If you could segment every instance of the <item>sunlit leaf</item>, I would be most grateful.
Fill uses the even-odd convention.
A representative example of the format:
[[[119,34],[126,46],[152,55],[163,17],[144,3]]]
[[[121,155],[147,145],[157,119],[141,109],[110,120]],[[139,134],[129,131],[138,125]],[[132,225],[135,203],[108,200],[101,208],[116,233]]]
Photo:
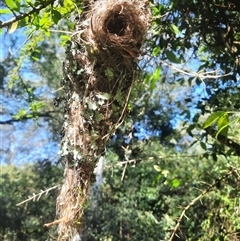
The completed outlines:
[[[18,11],[20,9],[18,7],[13,0],[5,0],[6,5],[11,9]]]
[[[170,174],[169,170],[163,170],[162,173],[164,177],[166,177]]]
[[[171,24],[172,31],[176,34],[179,34],[180,32],[179,28],[175,25],[173,24]]]
[[[49,22],[49,14],[45,14],[39,21],[39,25],[42,27],[47,23]]]
[[[35,113],[39,111],[39,110],[45,106],[45,104],[43,102],[39,101],[33,101],[30,105],[30,110],[31,108],[32,112],[36,112]]]
[[[153,50],[152,55],[153,53],[154,58],[155,57],[159,55],[161,50],[159,46],[156,46]]]
[[[160,77],[161,71],[160,67],[157,67],[153,73],[147,76],[146,80],[147,81],[145,82],[150,84],[150,90],[153,91],[156,85],[156,83],[159,79]]]
[[[215,112],[208,117],[206,121],[205,121],[203,125],[203,129],[204,129],[212,125],[223,115],[224,115],[225,112],[223,111],[218,111],[216,112]]]
[[[23,109],[20,109],[17,114],[13,115],[13,119],[18,120],[22,119],[23,118],[27,115],[27,110]]]
[[[181,183],[182,182],[178,179],[174,179],[171,181],[171,185],[173,188],[177,188]]]
[[[20,9],[21,7],[21,0],[15,0],[15,3],[19,12]]]
[[[11,13],[11,10],[9,9],[0,9],[0,14],[7,14]]]
[[[154,165],[154,169],[158,172],[162,172],[160,171],[162,170],[160,166],[156,165]]]
[[[17,30],[18,25],[18,21],[17,21],[13,23],[10,28],[8,32],[10,33],[8,34],[13,34],[11,33],[15,32],[16,28]]]
[[[229,125],[229,118],[228,113],[224,113],[219,119],[217,123],[218,127],[218,131],[216,135],[216,138],[218,135],[222,135],[227,137],[228,133]]]

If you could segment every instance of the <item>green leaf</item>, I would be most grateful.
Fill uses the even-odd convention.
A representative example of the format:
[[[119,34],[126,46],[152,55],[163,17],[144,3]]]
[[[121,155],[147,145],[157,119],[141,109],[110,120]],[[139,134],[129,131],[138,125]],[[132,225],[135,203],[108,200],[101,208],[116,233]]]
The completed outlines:
[[[15,3],[18,9],[18,12],[20,10],[21,6],[21,0],[15,0]]]
[[[10,9],[0,9],[0,14],[7,14],[12,13]]]
[[[5,0],[6,5],[11,9],[18,11],[19,11],[19,7],[15,4],[13,0]]]
[[[152,10],[154,16],[156,17],[160,17],[162,8],[163,8],[163,5],[159,4],[159,5],[153,7]]]
[[[60,12],[56,10],[52,10],[52,18],[54,23],[57,24],[58,22],[62,17],[61,13]]]
[[[100,122],[103,118],[103,116],[100,112],[96,111],[95,110],[94,118],[96,122]]]
[[[150,90],[153,91],[156,85],[156,83],[159,79],[160,77],[161,71],[160,67],[157,67],[153,73],[147,76],[146,81],[146,83],[150,83]]]
[[[117,102],[121,103],[123,100],[123,96],[121,91],[118,91],[115,96],[114,98]]]
[[[218,135],[222,135],[226,137],[227,137],[228,133],[229,125],[229,118],[228,113],[224,113],[219,119],[217,123],[218,127],[218,131],[216,135],[216,138]]]
[[[13,23],[12,24],[9,30],[9,34],[13,33],[13,31],[14,33],[18,26],[18,21],[17,21]]]
[[[32,103],[31,101],[30,108],[32,111],[32,112],[37,113],[41,108],[45,106],[45,104],[43,102],[39,101],[33,101]]]
[[[16,113],[18,114],[13,115],[13,119],[18,120],[22,119],[23,118],[27,115],[27,110],[23,109],[21,109]]]
[[[63,5],[64,7],[60,9],[63,10],[65,11],[65,13],[71,12],[71,9],[72,11],[75,7],[75,5],[73,1],[71,0],[64,0]],[[79,10],[80,14],[82,10],[80,8]]]
[[[225,114],[225,112],[223,111],[218,111],[216,112],[215,112],[208,117],[206,121],[205,121],[203,125],[203,129],[204,129],[214,124],[221,116]]]
[[[174,179],[171,181],[171,185],[173,188],[177,188],[181,183],[182,182],[178,179]]]
[[[112,68],[108,67],[107,68],[105,71],[105,75],[109,78],[107,79],[112,80],[114,76],[114,74]]]
[[[97,105],[93,102],[89,101],[88,104],[89,109],[94,110],[98,109],[97,108]]]
[[[203,150],[207,150],[207,147],[205,143],[204,142],[200,142],[200,146],[201,146]]]
[[[168,59],[170,61],[174,63],[178,63],[177,64],[181,63],[181,60],[171,51],[168,50],[165,52]]]
[[[107,100],[110,98],[110,94],[108,93],[100,93],[98,94],[95,95],[100,99]]]
[[[171,28],[172,30],[175,34],[179,34],[180,32],[179,28],[174,24],[171,24]]]
[[[36,13],[35,15],[34,13],[33,18],[32,24],[36,26],[38,28],[39,28],[39,24],[40,18]]]
[[[39,21],[39,26],[43,27],[45,24],[49,22],[49,14],[44,14],[44,15]]]
[[[159,46],[156,46],[153,50],[152,55],[153,53],[154,58],[155,57],[159,55],[161,50]]]

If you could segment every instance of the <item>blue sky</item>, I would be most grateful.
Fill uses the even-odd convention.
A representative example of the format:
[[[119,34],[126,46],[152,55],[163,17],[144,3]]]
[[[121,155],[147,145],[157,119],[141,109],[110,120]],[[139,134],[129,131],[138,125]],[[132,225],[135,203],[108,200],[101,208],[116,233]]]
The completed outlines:
[[[34,162],[45,159],[49,159],[56,162],[58,159],[59,144],[53,141],[52,134],[49,130],[48,122],[42,118],[36,121],[32,120],[27,120],[16,122],[9,124],[0,125],[0,163],[22,164],[25,164],[30,162]],[[12,115],[16,114],[20,108],[27,108],[28,104],[26,100],[23,96],[19,96],[8,90],[6,84],[4,89],[0,89],[0,109],[1,113],[0,117],[0,121],[4,121],[12,119]],[[25,40],[24,29],[20,29],[9,35],[4,30],[0,37],[1,44],[0,49],[0,53],[1,63],[9,53],[9,48],[11,45],[11,51],[13,52],[20,47]],[[53,99],[52,90],[46,87],[40,88],[35,92],[38,96],[42,95],[51,99]],[[23,76],[28,79],[35,79],[35,81],[40,81],[41,77],[29,72],[25,72]],[[17,58],[18,52],[13,55]],[[12,39],[14,39],[14,45],[12,45]]]

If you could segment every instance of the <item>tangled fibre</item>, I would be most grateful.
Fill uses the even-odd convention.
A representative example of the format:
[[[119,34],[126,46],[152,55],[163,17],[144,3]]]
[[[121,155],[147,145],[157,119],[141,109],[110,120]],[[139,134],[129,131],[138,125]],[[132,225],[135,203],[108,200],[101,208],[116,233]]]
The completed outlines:
[[[87,197],[89,188],[94,180],[94,176],[93,171],[100,157],[104,155],[107,142],[110,137],[125,119],[127,112],[127,108],[131,95],[131,91],[136,84],[137,80],[137,62],[138,58],[141,54],[141,48],[146,37],[151,18],[148,1],[144,0],[98,0],[90,4],[90,10],[83,12],[76,25],[76,29],[66,50],[66,58],[63,64],[63,69],[64,77],[63,84],[66,92],[65,115],[65,119],[63,127],[63,135],[61,145],[61,154],[64,160],[65,166],[64,181],[59,195],[57,199],[57,212],[58,220],[46,225],[58,224],[58,240],[71,240],[81,225],[81,219],[83,212],[83,207]]]

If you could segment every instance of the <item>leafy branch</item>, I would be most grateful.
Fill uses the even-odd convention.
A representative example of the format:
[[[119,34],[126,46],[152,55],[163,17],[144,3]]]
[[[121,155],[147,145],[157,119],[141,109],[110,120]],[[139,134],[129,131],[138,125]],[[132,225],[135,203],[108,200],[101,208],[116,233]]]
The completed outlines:
[[[43,194],[47,195],[49,192],[50,191],[59,187],[61,185],[57,184],[59,185],[56,185],[43,191],[42,189],[40,192],[41,193],[35,194],[34,192],[32,196],[29,196],[29,198],[15,205],[18,206],[19,206],[23,204],[32,200],[35,201],[39,201],[39,200]]]
[[[31,6],[32,10],[31,10],[28,12],[22,13],[18,15],[16,15],[11,19],[4,22],[0,21],[0,28],[8,27],[14,23],[25,18],[26,17],[31,16],[33,14],[38,14],[41,10],[45,8],[49,5],[53,4],[56,0],[49,0],[47,1],[41,1],[41,3],[37,6],[36,7],[32,5]]]
[[[177,223],[174,228],[170,238],[169,241],[172,241],[175,235],[177,236],[176,234],[177,230],[179,230],[180,225],[183,218],[184,217],[186,217],[186,213],[190,208],[191,207],[205,195],[211,191],[214,187],[218,186],[221,181],[228,178],[230,176],[234,174],[234,173],[237,174],[237,175],[239,179],[239,176],[236,169],[232,168],[228,173],[214,180],[214,181],[207,189],[203,190],[199,196],[194,199],[185,207],[184,208],[180,216],[177,221]]]
[[[33,117],[33,115],[31,114],[22,113],[24,114],[21,117],[19,114],[19,118],[17,115],[18,118],[15,117],[15,118],[3,121],[0,121],[0,125],[4,125],[7,124],[11,125],[15,122],[18,122],[24,120],[32,119]],[[45,117],[49,118],[53,118],[54,117],[50,114],[52,113],[56,113],[56,111],[49,111],[46,113],[34,113],[36,118],[40,117],[47,118]],[[22,111],[23,113],[23,110]]]

